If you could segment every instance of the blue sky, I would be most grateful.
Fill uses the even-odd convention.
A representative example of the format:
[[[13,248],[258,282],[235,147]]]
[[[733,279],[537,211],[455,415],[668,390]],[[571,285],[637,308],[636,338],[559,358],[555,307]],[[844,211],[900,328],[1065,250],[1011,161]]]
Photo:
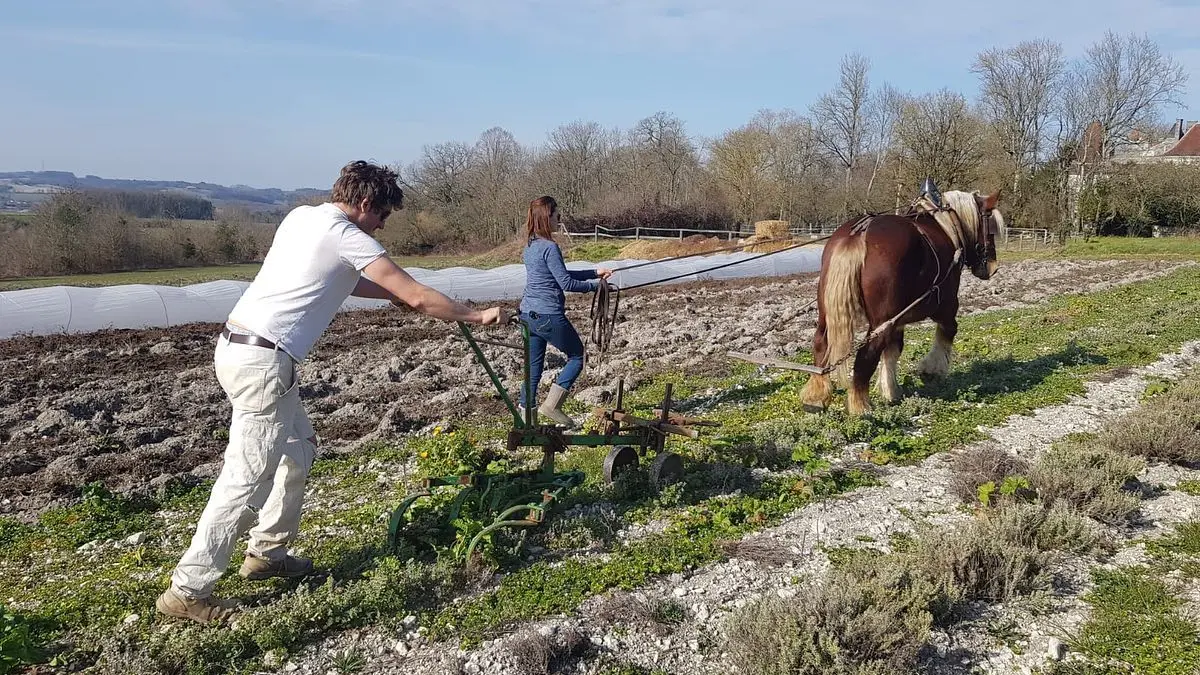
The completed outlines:
[[[119,178],[173,179],[284,188],[328,187],[345,161],[357,158],[406,163],[417,157],[423,144],[452,140],[472,141],[489,126],[504,126],[524,144],[539,144],[554,126],[582,118],[622,129],[661,109],[679,115],[693,135],[712,136],[747,122],[757,110],[791,108],[801,111],[836,82],[838,61],[849,51],[861,52],[872,61],[872,79],[915,94],[948,86],[973,98],[979,85],[968,69],[978,51],[1034,37],[1058,40],[1072,58],[1107,31],[1146,33],[1185,66],[1191,78],[1181,109],[1164,111],[1166,117],[1200,118],[1200,0],[1011,0],[1007,2],[882,0],[401,0],[29,0],[5,3],[0,16],[0,171],[47,168]]]

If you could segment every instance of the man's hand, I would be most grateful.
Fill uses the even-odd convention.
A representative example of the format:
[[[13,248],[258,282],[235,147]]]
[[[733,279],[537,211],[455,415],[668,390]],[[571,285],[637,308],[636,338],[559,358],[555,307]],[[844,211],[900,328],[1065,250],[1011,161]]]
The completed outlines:
[[[607,280],[613,273],[613,271],[606,268],[596,268],[596,273],[598,278],[602,280]]]
[[[482,311],[482,325],[502,325],[506,324],[511,320],[512,312],[500,307],[492,307]]]

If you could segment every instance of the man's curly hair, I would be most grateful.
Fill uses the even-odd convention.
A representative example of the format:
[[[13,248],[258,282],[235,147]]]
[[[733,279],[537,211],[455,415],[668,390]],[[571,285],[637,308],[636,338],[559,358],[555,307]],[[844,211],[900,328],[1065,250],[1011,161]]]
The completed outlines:
[[[365,199],[368,204],[368,209],[375,212],[392,211],[403,208],[403,192],[398,183],[398,173],[386,167],[369,163],[360,159],[349,163],[343,167],[339,177],[332,187],[331,202],[357,206]]]

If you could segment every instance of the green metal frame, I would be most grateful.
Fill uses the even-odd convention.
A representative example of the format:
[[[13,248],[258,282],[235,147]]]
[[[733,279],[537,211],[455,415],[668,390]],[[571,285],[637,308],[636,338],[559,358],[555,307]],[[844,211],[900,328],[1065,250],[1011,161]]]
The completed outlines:
[[[613,424],[603,434],[563,434],[558,427],[536,425],[533,420],[537,410],[533,405],[526,409],[523,418],[499,378],[470,329],[465,323],[459,322],[459,327],[479,362],[484,368],[498,393],[513,417],[515,424],[509,434],[508,449],[512,451],[519,447],[555,447],[560,451],[568,446],[597,447],[615,445],[628,445],[661,450],[666,436],[646,429],[634,428],[622,433],[619,425]],[[482,341],[487,344],[523,350],[523,386],[525,390],[536,393],[531,384],[531,375],[528,355],[529,351],[530,334],[528,326],[522,322],[520,326],[523,344],[519,346],[500,342]],[[623,384],[619,387],[616,409],[621,410],[623,403]]]
[[[407,497],[393,512],[389,520],[389,545],[394,548],[399,545],[405,523],[405,515],[420,498],[432,496],[434,487],[462,487],[449,507],[447,523],[457,520],[465,503],[476,497],[487,513],[498,513],[492,522],[473,537],[465,552],[468,560],[484,536],[502,527],[528,527],[543,522],[546,511],[570,489],[583,484],[586,475],[581,471],[555,472],[555,454],[571,446],[593,447],[627,445],[661,452],[665,444],[665,432],[640,426],[623,429],[620,422],[608,420],[604,433],[568,434],[553,425],[535,424],[536,406],[527,407],[523,419],[479,343],[520,350],[523,355],[523,387],[533,393],[529,360],[530,331],[527,325],[520,323],[522,345],[477,339],[465,323],[459,322],[459,327],[478,361],[482,365],[512,416],[515,424],[508,434],[507,447],[510,453],[521,447],[539,447],[543,449],[542,463],[537,470],[502,474],[471,474],[427,478],[423,482],[423,490]],[[623,406],[624,388],[622,381],[618,386],[616,408],[619,412]],[[666,420],[671,397],[668,388],[662,411],[662,421]],[[516,495],[508,495],[507,490],[522,483],[524,488]],[[526,514],[524,518],[512,518],[523,510]]]

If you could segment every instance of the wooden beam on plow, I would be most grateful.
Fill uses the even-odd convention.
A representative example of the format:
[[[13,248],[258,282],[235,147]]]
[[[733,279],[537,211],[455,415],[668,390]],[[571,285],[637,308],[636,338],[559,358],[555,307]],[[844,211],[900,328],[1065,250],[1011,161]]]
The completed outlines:
[[[827,374],[825,369],[814,365],[796,363],[783,360],[757,356],[736,352],[729,352],[727,356],[759,365],[777,368],[800,371],[820,375]]]

